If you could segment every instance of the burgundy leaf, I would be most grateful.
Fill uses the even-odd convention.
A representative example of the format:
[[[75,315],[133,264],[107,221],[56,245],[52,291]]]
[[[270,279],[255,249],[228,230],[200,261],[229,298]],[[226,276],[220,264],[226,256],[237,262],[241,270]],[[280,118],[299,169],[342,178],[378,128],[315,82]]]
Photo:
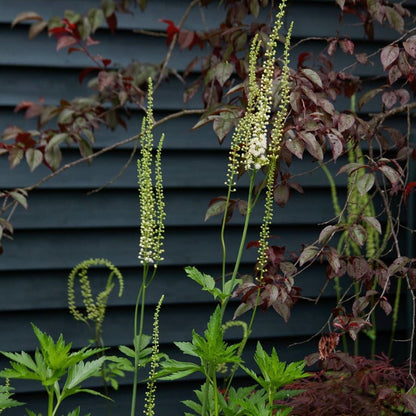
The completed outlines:
[[[78,77],[79,82],[81,85],[83,81],[86,76],[93,71],[100,70],[96,67],[86,67],[88,68],[84,68],[80,73]]]
[[[278,205],[280,207],[284,207],[288,201],[289,199],[290,193],[288,185],[284,184],[279,184],[274,190],[274,199]]]
[[[416,35],[410,37],[405,41],[403,42],[403,46],[405,50],[411,57],[416,59]]]
[[[358,245],[361,247],[363,246],[367,238],[367,233],[365,229],[360,225],[356,224],[354,224],[348,228],[348,234],[353,241]]]
[[[397,95],[392,91],[387,91],[382,94],[382,101],[388,110],[389,109],[395,105],[397,101]]]
[[[386,300],[384,300],[384,299],[380,301],[380,307],[382,308],[386,315],[389,315],[392,311],[392,307],[390,303]]]
[[[394,62],[395,62],[399,55],[400,51],[399,47],[396,45],[388,45],[382,49],[380,56],[380,59],[383,66],[384,71],[385,70]]]
[[[364,195],[366,194],[370,191],[373,186],[375,182],[375,178],[373,173],[365,173],[357,180],[356,185],[357,189],[362,197]]]
[[[328,134],[328,138],[329,140],[331,145],[334,162],[338,159],[339,156],[343,154],[344,150],[344,145],[342,141],[337,135],[330,133]]]
[[[78,39],[76,37],[69,35],[64,35],[66,36],[61,36],[57,41],[57,45],[56,50],[58,51],[66,47],[71,46],[78,43]]]
[[[286,147],[289,151],[291,153],[300,159],[304,158],[303,157],[303,153],[305,148],[304,142],[301,140],[296,136],[292,138],[289,138],[284,142]]]
[[[321,146],[314,135],[312,133],[306,132],[301,131],[300,133],[299,131],[299,136],[305,143],[307,151],[316,159],[320,161],[324,160],[323,159],[323,151]]]
[[[334,225],[328,225],[321,231],[318,239],[319,243],[325,245],[332,237],[338,229],[338,226]]]
[[[347,264],[347,272],[350,277],[355,280],[358,280],[362,278],[370,269],[370,267],[368,263],[364,258],[360,257],[353,257],[349,260]]]
[[[339,41],[340,48],[342,49],[344,53],[348,53],[352,55],[354,54],[354,44],[351,40],[347,39],[343,39]]]
[[[379,93],[383,91],[383,89],[381,88],[378,88],[371,90],[364,94],[360,99],[358,103],[358,106],[360,110],[367,102],[368,102],[373,98]]]
[[[110,14],[112,15],[106,16],[106,21],[109,28],[112,34],[114,34],[117,27],[117,18],[115,13]]]
[[[383,165],[378,168],[390,182],[393,187],[401,182],[401,178],[399,174],[396,170],[391,167],[386,165]]]
[[[218,215],[224,212],[224,211],[226,207],[226,198],[224,197],[219,197],[212,200],[211,200],[209,204],[209,208],[207,209],[204,221],[207,221],[210,217]]]
[[[390,85],[391,85],[399,79],[402,75],[402,74],[398,66],[399,65],[393,65],[390,69],[388,74],[389,80]]]
[[[408,91],[404,89],[399,89],[395,91],[396,95],[398,98],[401,105],[406,105],[410,100],[410,95]]]
[[[302,266],[307,262],[313,259],[320,251],[318,247],[311,245],[304,248],[299,258],[299,262],[300,266]]]

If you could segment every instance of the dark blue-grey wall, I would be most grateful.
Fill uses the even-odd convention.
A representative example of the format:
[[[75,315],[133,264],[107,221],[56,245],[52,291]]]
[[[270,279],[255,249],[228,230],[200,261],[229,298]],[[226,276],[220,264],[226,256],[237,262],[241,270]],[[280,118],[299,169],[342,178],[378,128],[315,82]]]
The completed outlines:
[[[90,165],[80,165],[52,179],[29,195],[29,211],[19,208],[13,218],[15,229],[14,241],[5,241],[5,252],[0,258],[0,351],[33,351],[36,345],[29,322],[57,337],[61,332],[77,349],[87,342],[90,334],[82,324],[74,321],[67,311],[66,280],[70,269],[85,258],[106,257],[120,268],[125,278],[125,290],[123,298],[111,297],[104,327],[104,344],[114,348],[120,344],[131,345],[133,307],[142,272],[137,259],[139,236],[139,211],[135,164],[131,164],[120,179],[100,192],[89,196],[88,191],[103,185],[117,174],[129,157],[133,145],[128,145],[105,154]],[[209,126],[194,132],[190,130],[198,120],[196,115],[170,121],[163,127],[166,137],[163,158],[167,208],[165,261],[149,291],[147,309],[149,333],[152,313],[161,294],[166,294],[160,321],[161,349],[179,358],[172,341],[189,339],[192,329],[202,331],[214,306],[210,298],[184,276],[183,266],[197,264],[204,272],[219,275],[220,250],[219,220],[214,218],[204,222],[205,211],[210,198],[223,194],[227,157],[226,144],[220,147]],[[44,34],[31,41],[27,39],[27,25],[19,25],[11,31],[10,23],[19,12],[30,9],[47,18],[69,9],[83,12],[99,4],[98,0],[17,0],[0,4],[0,129],[12,124],[30,127],[32,123],[12,111],[21,100],[36,100],[43,96],[47,104],[57,103],[60,98],[70,99],[88,92],[77,81],[78,72],[89,63],[81,54],[67,55],[65,51],[55,53],[55,42]],[[98,31],[95,37],[101,42],[94,50],[117,63],[126,64],[133,58],[146,62],[159,63],[166,53],[165,38],[146,38],[131,31],[136,27],[164,30],[166,26],[157,20],[163,17],[177,22],[188,1],[180,0],[152,0],[145,14],[119,17],[120,30],[112,37],[106,29]],[[248,350],[252,350],[259,338],[267,348],[275,346],[282,359],[298,360],[317,349],[317,339],[302,344],[324,325],[334,304],[334,292],[328,289],[317,306],[300,300],[287,324],[272,311],[259,314]],[[334,217],[326,179],[320,171],[299,178],[306,195],[293,194],[286,208],[276,210],[272,233],[280,238],[275,243],[286,246],[288,252],[300,249],[302,242],[313,242],[317,236],[318,224]],[[306,36],[326,36],[336,32],[338,10],[334,1],[291,1],[288,18],[295,21],[294,42]],[[185,408],[178,401],[191,398],[198,379],[159,384],[157,414],[182,415]],[[155,117],[159,119],[181,108],[183,87],[173,78],[155,94]],[[40,167],[32,176],[23,164],[10,172],[6,158],[0,159],[0,190],[33,184],[48,172]],[[133,111],[126,130],[100,131],[97,136],[96,150],[137,133],[142,115]],[[326,279],[324,267],[315,266],[299,278],[297,284],[303,288],[303,296],[311,298],[318,294]],[[17,398],[44,412],[45,397],[37,384],[15,383],[18,388]],[[120,381],[120,390],[114,394],[113,415],[127,415],[129,410],[130,387],[128,378]],[[94,415],[104,414],[106,405],[103,399],[80,397],[80,404]],[[241,219],[235,217],[230,224],[228,234],[230,261],[241,229]],[[373,46],[364,40],[361,28],[347,24],[345,28],[363,51]],[[171,64],[180,70],[184,69],[191,56],[189,51],[174,52]],[[312,160],[293,162],[293,171],[300,173],[316,167]],[[318,40],[303,44],[298,50],[319,52],[325,45]],[[257,238],[261,215],[259,211],[249,230],[249,241]],[[255,257],[255,251],[245,253],[242,267],[250,271]],[[217,18],[218,10],[213,7],[204,11],[208,26]],[[196,11],[189,21],[189,28],[201,28],[201,15]],[[64,149],[64,161],[72,161],[78,156],[74,149]],[[359,73],[369,77],[375,69],[360,66]],[[375,33],[385,39],[392,35],[387,31],[380,30]],[[346,58],[341,54],[336,64],[343,66]],[[340,186],[345,184],[345,177],[334,178]],[[22,408],[4,414],[22,415]],[[402,331],[408,324],[404,318],[399,324]],[[239,332],[229,332],[230,339],[239,337]],[[188,107],[197,107],[198,103],[195,99]],[[0,359],[1,368],[7,361]]]

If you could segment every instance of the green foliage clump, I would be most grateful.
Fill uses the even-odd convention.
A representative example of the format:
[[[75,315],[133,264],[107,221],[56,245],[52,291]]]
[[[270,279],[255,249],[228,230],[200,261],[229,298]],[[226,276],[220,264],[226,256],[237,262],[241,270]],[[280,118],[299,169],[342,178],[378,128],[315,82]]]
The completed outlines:
[[[80,393],[86,393],[103,397],[107,397],[92,389],[82,387],[82,383],[93,376],[100,376],[103,363],[109,358],[103,356],[93,360],[85,361],[90,357],[102,352],[103,348],[90,348],[86,347],[76,352],[70,352],[72,343],[65,343],[62,334],[55,343],[53,338],[42,331],[32,324],[33,330],[38,340],[40,348],[36,349],[34,357],[23,351],[19,353],[1,352],[9,361],[11,368],[7,368],[0,371],[0,377],[11,379],[36,380],[44,386],[48,396],[48,403],[47,416],[55,416],[64,399]]]

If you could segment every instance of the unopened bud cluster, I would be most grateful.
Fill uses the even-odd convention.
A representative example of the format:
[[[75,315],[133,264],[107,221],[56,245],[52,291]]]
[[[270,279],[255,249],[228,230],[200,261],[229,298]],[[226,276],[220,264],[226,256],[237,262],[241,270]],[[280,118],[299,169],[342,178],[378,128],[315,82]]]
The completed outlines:
[[[152,82],[149,78],[148,107],[146,115],[142,122],[141,137],[141,157],[137,162],[140,205],[140,214],[141,224],[140,249],[138,257],[142,264],[153,264],[156,268],[158,263],[163,260],[163,246],[165,211],[161,164],[161,152],[164,136],[161,137],[155,156],[153,156],[153,111]],[[154,176],[155,185],[153,187],[153,174]]]

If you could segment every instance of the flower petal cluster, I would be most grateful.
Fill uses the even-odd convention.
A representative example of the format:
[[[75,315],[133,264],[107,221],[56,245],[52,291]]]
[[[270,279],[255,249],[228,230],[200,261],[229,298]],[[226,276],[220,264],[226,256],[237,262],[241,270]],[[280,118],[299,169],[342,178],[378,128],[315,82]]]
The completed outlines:
[[[258,60],[260,48],[262,43],[257,35],[253,40],[249,55],[248,98],[248,104],[244,115],[237,126],[233,136],[229,161],[228,178],[226,184],[234,187],[234,176],[238,173],[238,169],[241,163],[246,171],[257,170],[270,165],[271,155],[277,156],[282,138],[283,128],[289,100],[289,80],[288,55],[291,25],[287,34],[283,62],[283,68],[280,81],[281,89],[280,94],[281,98],[279,111],[274,115],[271,110],[272,106],[273,86],[276,64],[276,51],[280,36],[286,4],[286,0],[283,0],[279,7],[279,11],[276,16],[276,22],[269,37],[262,66],[261,80],[257,81]],[[271,142],[267,139],[270,134]],[[271,118],[275,119],[272,123]]]
[[[270,235],[270,226],[273,215],[273,194],[275,185],[277,169],[290,95],[289,66],[289,56],[290,40],[293,24],[291,24],[286,36],[283,57],[283,64],[279,80],[280,88],[280,101],[278,111],[272,115],[273,87],[276,68],[276,53],[286,5],[286,0],[280,2],[279,11],[276,16],[276,22],[270,35],[265,52],[260,80],[257,80],[258,63],[261,41],[257,35],[253,40],[249,55],[248,100],[246,111],[237,126],[233,136],[230,153],[226,185],[232,190],[236,184],[235,179],[242,167],[253,176],[260,169],[267,170],[266,177],[266,193],[265,210],[260,233],[258,265],[261,277],[267,262],[266,252]]]

